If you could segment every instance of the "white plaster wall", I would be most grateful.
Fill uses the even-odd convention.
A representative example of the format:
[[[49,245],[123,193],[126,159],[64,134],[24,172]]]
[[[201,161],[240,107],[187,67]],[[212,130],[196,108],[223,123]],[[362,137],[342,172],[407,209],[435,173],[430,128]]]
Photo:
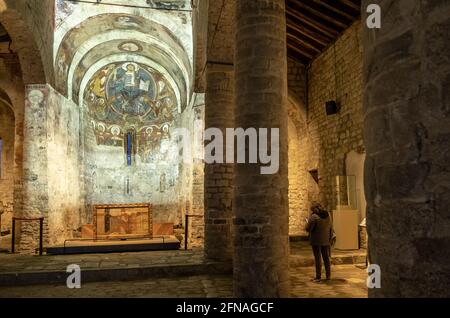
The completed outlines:
[[[48,204],[49,208],[48,215],[49,236],[50,244],[62,243],[64,239],[71,238],[80,226],[80,214],[82,205],[80,179],[79,148],[79,108],[72,102],[66,99],[53,90],[50,90],[47,110],[47,114],[48,178]]]

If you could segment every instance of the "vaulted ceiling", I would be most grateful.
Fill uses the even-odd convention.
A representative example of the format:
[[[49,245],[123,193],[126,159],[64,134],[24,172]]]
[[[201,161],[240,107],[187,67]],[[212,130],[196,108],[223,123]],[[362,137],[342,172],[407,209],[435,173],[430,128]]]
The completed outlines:
[[[293,58],[306,65],[310,63],[313,59],[335,41],[338,36],[360,17],[361,9],[361,0],[286,0],[287,43],[288,47],[288,55]]]
[[[150,67],[161,74],[174,89],[178,107],[182,111],[189,101],[192,78],[192,69],[189,50],[189,44],[192,40],[188,29],[187,13],[173,12],[164,9],[158,10],[133,9],[124,5],[106,5],[110,3],[125,3],[125,0],[109,0],[104,2],[102,6],[93,5],[89,2],[63,2],[71,5],[58,7],[57,15],[58,24],[55,32],[54,59],[56,73],[55,80],[55,88],[63,95],[81,105],[89,86],[89,82],[99,72],[112,63],[129,62]],[[188,3],[187,0],[177,0],[170,3]],[[153,5],[163,3],[158,1],[152,1]]]

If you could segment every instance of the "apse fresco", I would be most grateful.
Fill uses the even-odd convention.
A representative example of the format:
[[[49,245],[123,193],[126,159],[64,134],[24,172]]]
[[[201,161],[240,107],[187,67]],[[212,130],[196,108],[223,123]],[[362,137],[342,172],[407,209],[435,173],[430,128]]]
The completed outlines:
[[[58,33],[58,37],[62,37],[55,59],[55,67],[57,74],[55,80],[56,89],[66,96],[68,93],[70,80],[68,79],[70,67],[77,53],[82,47],[88,51],[92,49],[100,54],[100,58],[121,52],[141,52],[142,43],[133,43],[133,41],[123,41],[130,37],[136,37],[128,33],[133,33],[137,36],[146,36],[150,37],[158,43],[157,47],[170,48],[163,53],[168,56],[176,56],[175,60],[170,59],[169,63],[161,64],[170,72],[169,68],[179,69],[180,75],[186,68],[186,73],[191,73],[191,62],[189,56],[187,55],[184,47],[189,47],[188,43],[182,43],[180,39],[184,38],[184,33],[178,31],[174,15],[174,23],[170,26],[164,26],[151,19],[155,16],[159,16],[159,14],[152,15],[147,18],[125,13],[102,13],[98,6],[89,5],[90,9],[99,14],[85,18],[75,27],[63,35]],[[88,43],[93,43],[99,35],[104,36],[109,33],[114,34],[122,33],[121,42],[119,46],[115,45],[100,49],[99,45],[103,41],[99,41],[95,48],[87,47]],[[64,2],[60,4],[61,9],[58,14],[57,20],[67,19],[69,13],[71,17],[79,15],[83,16],[87,15],[81,10],[87,8],[78,2],[75,6],[76,11],[72,13],[72,7],[63,6]],[[172,21],[172,14],[164,19]],[[64,23],[58,22],[61,30],[63,29]],[[161,58],[159,56],[155,62],[160,62]],[[171,72],[171,75],[175,78],[175,73]]]
[[[132,131],[135,136],[136,152],[142,162],[152,162],[165,159],[161,156],[166,141],[170,140],[170,132],[178,112],[175,94],[170,84],[162,75],[150,67],[137,63],[127,62],[107,65],[95,74],[88,84],[84,99],[88,108],[96,139],[98,145],[117,146],[124,147],[124,139],[128,132]]]

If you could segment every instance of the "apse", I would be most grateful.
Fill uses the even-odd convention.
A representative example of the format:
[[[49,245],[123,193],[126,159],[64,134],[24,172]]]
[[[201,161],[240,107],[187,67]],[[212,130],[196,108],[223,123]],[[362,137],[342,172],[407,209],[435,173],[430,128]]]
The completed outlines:
[[[184,216],[192,201],[193,165],[187,160],[181,160],[184,151],[180,145],[184,141],[175,133],[179,127],[193,135],[193,130],[198,98],[193,94],[193,58],[191,16],[183,12],[169,11],[159,3],[145,10],[135,10],[129,1],[130,6],[107,5],[88,2],[79,3],[58,1],[56,8],[53,54],[56,93],[75,107],[78,113],[80,206],[78,230],[74,232],[74,237],[90,238],[96,222],[96,207],[108,205],[132,206],[138,204],[145,206],[150,205],[149,217],[154,227],[183,228]],[[103,216],[112,216],[107,212],[103,211]]]
[[[177,105],[175,89],[161,73],[148,65],[126,61],[107,64],[90,79],[84,93],[83,106],[82,132],[84,136],[84,162],[88,205],[97,204],[152,202],[154,218],[162,222],[178,222],[178,193],[181,191],[179,157],[177,140],[173,135],[174,128],[180,127],[180,115]]]

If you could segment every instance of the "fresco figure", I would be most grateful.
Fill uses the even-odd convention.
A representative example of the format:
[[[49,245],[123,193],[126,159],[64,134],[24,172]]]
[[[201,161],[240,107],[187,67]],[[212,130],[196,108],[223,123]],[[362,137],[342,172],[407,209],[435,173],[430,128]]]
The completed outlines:
[[[178,107],[173,89],[168,83],[164,76],[148,66],[130,61],[110,64],[97,71],[88,84],[85,94],[85,101],[93,121],[92,125],[98,146],[103,145],[116,147],[124,145],[124,124],[132,124],[136,129],[136,152],[142,163],[153,163],[158,160],[167,160],[168,152],[171,136],[171,128],[178,113]]]

